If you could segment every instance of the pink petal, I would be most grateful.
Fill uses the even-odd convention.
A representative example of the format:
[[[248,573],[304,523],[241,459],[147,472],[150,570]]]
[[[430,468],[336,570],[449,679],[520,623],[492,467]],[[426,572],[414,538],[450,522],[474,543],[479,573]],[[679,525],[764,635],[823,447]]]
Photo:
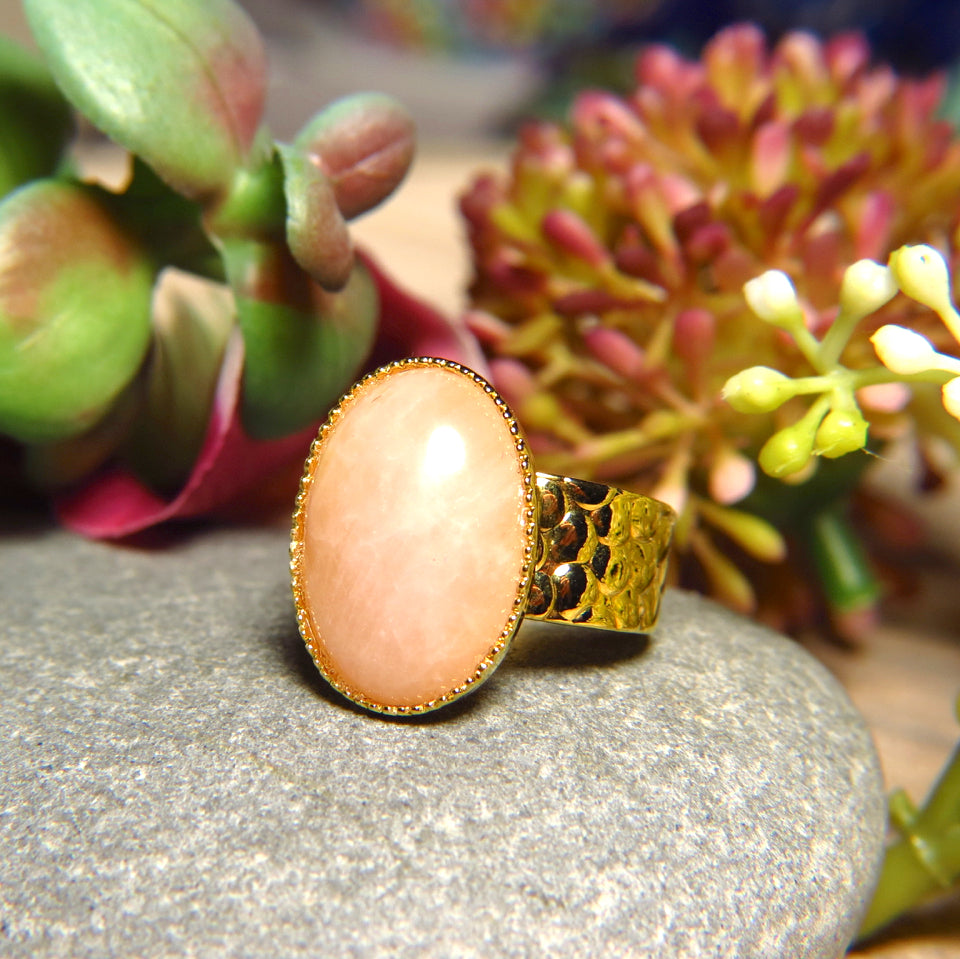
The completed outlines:
[[[778,68],[781,64],[811,92],[823,87],[828,82],[828,75],[824,47],[814,35],[805,31],[795,31],[785,35],[777,45],[774,54],[774,61]]]
[[[756,472],[754,462],[742,454],[726,447],[718,455],[711,467],[708,480],[711,497],[717,502],[723,505],[730,505],[743,499],[753,490],[756,480]]]
[[[888,192],[881,190],[874,190],[865,197],[856,220],[854,248],[856,259],[868,258],[883,261],[890,248],[890,233],[896,209],[896,202]]]
[[[720,94],[725,106],[732,108],[753,107],[752,96],[758,81],[767,70],[767,52],[766,41],[763,31],[753,23],[739,23],[722,29],[705,46],[702,57],[711,83]]]
[[[751,155],[751,182],[756,193],[762,197],[767,197],[783,186],[789,172],[792,153],[792,140],[788,124],[781,121],[772,121],[762,126],[753,136]]]
[[[795,183],[785,185],[764,200],[760,205],[758,211],[758,221],[768,237],[772,237],[783,230],[800,194],[800,189]]]
[[[601,91],[590,90],[579,94],[574,101],[571,112],[571,126],[592,141],[603,141],[609,138],[621,139],[631,142],[641,142],[645,136],[645,130],[641,120],[625,101],[612,94]]]
[[[584,341],[587,348],[598,361],[628,380],[637,379],[646,371],[646,359],[643,350],[623,332],[609,327],[597,326],[584,332]]]
[[[826,58],[832,78],[837,83],[842,85],[863,71],[869,65],[870,55],[870,48],[865,36],[857,32],[836,35],[827,42],[825,50]]]
[[[524,401],[536,392],[536,381],[528,368],[518,360],[510,358],[499,358],[491,360],[491,382],[515,412],[522,405]]]
[[[702,192],[698,186],[686,177],[676,173],[661,173],[659,177],[660,188],[671,214],[675,216],[699,203],[703,198]]]
[[[609,260],[608,252],[586,221],[576,213],[569,209],[557,208],[548,211],[542,218],[541,227],[544,237],[570,256],[581,260],[595,268],[602,268]]]
[[[701,63],[688,61],[683,58],[671,47],[657,44],[647,47],[638,58],[636,68],[636,76],[640,87],[654,88],[673,101],[683,102],[687,100],[692,91],[703,84],[705,72]]]

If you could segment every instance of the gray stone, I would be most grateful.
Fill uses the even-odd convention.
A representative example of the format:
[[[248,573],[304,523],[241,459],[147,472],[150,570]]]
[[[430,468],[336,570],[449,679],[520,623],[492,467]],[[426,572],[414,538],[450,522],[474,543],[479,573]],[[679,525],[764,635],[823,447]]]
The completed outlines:
[[[0,547],[0,954],[14,956],[494,957],[499,956],[836,957],[853,935],[876,874],[883,836],[883,800],[877,761],[865,726],[834,679],[798,646],[690,594],[668,593],[660,626],[650,639],[527,623],[499,672],[474,695],[431,717],[395,721],[358,712],[325,687],[296,634],[287,579],[286,531],[237,529],[180,534],[158,549],[92,544],[39,523],[8,519]]]

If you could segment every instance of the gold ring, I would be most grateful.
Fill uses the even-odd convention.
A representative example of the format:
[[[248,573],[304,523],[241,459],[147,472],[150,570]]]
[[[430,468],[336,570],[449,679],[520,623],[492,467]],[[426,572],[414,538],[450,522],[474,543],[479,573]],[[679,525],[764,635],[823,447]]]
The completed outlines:
[[[341,694],[367,709],[390,714],[414,714],[436,709],[475,689],[500,663],[523,617],[617,630],[650,631],[657,619],[675,516],[670,507],[652,498],[593,482],[535,472],[521,428],[503,398],[480,375],[450,360],[418,358],[391,363],[362,379],[340,401],[321,428],[307,458],[294,513],[291,546],[292,585],[299,629],[320,672]]]

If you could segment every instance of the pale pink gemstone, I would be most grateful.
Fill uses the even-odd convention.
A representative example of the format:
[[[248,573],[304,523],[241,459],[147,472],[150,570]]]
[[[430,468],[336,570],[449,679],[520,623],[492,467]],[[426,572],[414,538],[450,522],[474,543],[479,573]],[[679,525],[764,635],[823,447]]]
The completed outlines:
[[[472,677],[500,640],[514,608],[524,563],[526,490],[520,453],[503,412],[479,383],[458,370],[436,366],[409,366],[383,374],[361,387],[344,405],[343,413],[321,442],[304,506],[302,576],[304,602],[321,667],[356,698],[385,706],[417,706],[440,698]]]

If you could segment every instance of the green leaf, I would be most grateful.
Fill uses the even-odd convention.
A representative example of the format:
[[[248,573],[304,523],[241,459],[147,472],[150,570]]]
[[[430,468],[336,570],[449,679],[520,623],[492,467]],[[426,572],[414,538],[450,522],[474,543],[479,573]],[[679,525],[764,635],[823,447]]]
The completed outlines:
[[[39,60],[5,37],[0,36],[0,173],[0,196],[4,196],[16,187],[32,179],[50,176],[55,172],[73,129],[72,114],[69,106],[56,87],[50,74]]]
[[[371,349],[378,321],[378,297],[375,284],[367,269],[358,263],[341,293],[332,294],[311,283],[311,303],[299,307],[242,296],[238,298],[238,308],[245,346],[243,421],[248,433],[261,439],[288,435],[321,418],[352,382]]]
[[[839,614],[849,613],[869,608],[875,604],[880,594],[880,586],[871,568],[864,549],[850,523],[842,506],[830,503],[808,519],[808,545],[810,556],[832,611]]]
[[[350,219],[373,208],[388,196],[402,181],[412,161],[415,147],[415,127],[412,117],[400,103],[385,94],[366,92],[349,95],[331,103],[316,115],[297,136],[293,145],[326,175],[336,196],[337,203],[344,218]]]
[[[55,441],[87,431],[101,418],[139,369],[149,342],[153,269],[137,244],[111,217],[109,195],[99,188],[64,181],[40,180],[19,189],[0,204],[0,431],[22,442]]]
[[[215,280],[224,280],[221,256],[204,228],[202,207],[173,190],[139,159],[134,158],[131,180],[123,194],[110,198],[113,212],[126,229],[133,233],[145,251],[159,264],[176,267]]]
[[[200,198],[226,190],[236,169],[247,161],[261,121],[265,91],[265,61],[261,40],[250,18],[230,0],[25,0],[25,8],[35,37],[61,89],[80,112],[122,146],[142,157],[161,177],[189,197]]]
[[[113,456],[125,441],[136,418],[142,401],[142,386],[138,376],[121,392],[103,417],[89,430],[78,435],[51,442],[30,444],[24,448],[24,473],[37,488],[51,491],[62,489],[84,480]]]
[[[306,154],[295,148],[283,148],[281,152],[285,175],[284,184],[287,204],[286,237],[291,252],[301,267],[326,289],[333,291],[341,289],[350,277],[354,259],[352,242],[333,189],[327,177]]]

